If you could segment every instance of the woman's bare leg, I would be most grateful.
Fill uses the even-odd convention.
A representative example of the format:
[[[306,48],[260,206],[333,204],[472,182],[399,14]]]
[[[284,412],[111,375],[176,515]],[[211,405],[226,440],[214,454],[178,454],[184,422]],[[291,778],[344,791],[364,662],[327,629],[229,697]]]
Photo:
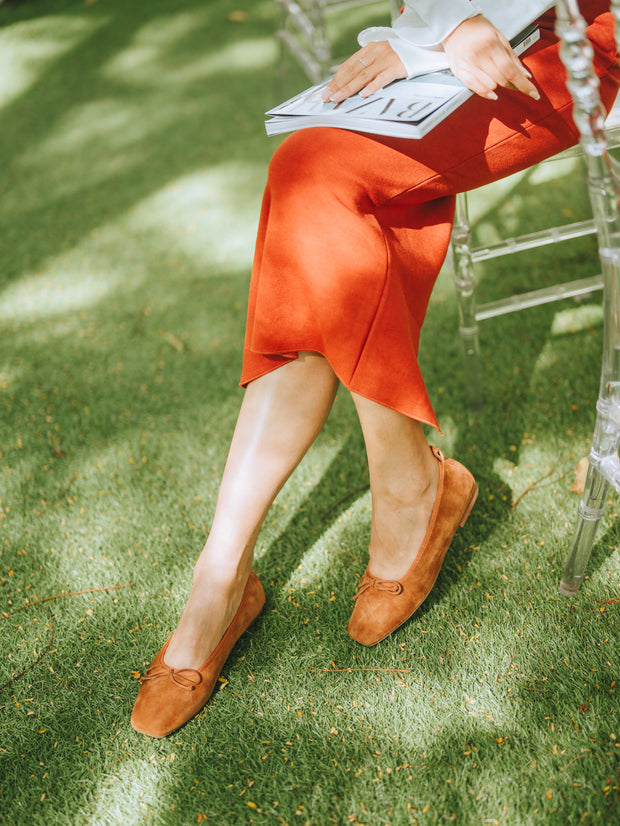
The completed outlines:
[[[363,431],[368,456],[372,502],[372,518],[369,551],[369,572],[378,578],[391,580],[400,579],[410,566],[424,538],[436,498],[438,482],[438,462],[431,453],[421,424],[405,415],[353,393],[354,400]]]
[[[220,640],[238,608],[251,566],[255,542],[266,513],[279,491],[320,431],[330,411],[338,385],[338,380],[326,359],[315,353],[300,353],[299,358],[252,382],[246,389],[223,475],[210,534],[195,567],[191,593],[165,657],[167,665],[178,668],[197,668],[203,665]]]

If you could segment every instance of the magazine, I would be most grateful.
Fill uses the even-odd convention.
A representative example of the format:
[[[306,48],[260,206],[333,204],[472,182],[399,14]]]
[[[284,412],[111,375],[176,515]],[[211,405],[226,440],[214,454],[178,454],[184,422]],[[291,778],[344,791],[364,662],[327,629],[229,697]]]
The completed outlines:
[[[267,112],[270,119],[264,123],[269,136],[316,126],[328,126],[381,135],[419,139],[425,135],[473,94],[447,69],[392,82],[383,89],[365,98],[356,94],[339,103],[324,102],[321,96],[322,91],[332,78],[306,90]],[[517,54],[521,54],[539,39],[540,33],[536,25],[531,25],[512,40],[511,45]]]

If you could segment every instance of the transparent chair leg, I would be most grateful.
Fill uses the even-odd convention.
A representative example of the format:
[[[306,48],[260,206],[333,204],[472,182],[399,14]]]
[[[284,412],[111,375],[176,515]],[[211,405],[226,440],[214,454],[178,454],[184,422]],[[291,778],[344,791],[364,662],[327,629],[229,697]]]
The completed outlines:
[[[479,342],[479,330],[477,326],[466,328],[461,326],[459,330],[462,346],[463,355],[464,375],[467,405],[470,410],[479,409],[483,404],[483,386]]]
[[[563,574],[559,587],[560,592],[567,597],[576,594],[581,587],[594,542],[597,529],[604,512],[604,508],[609,489],[609,484],[594,465],[590,464],[588,470],[583,496],[578,511],[577,523],[569,552],[565,562]]]
[[[457,195],[455,219],[452,234],[452,246],[454,258],[454,280],[459,318],[459,332],[462,346],[466,400],[470,409],[479,408],[483,402],[483,391],[479,344],[479,330],[476,318],[476,283],[471,250],[471,232],[468,215],[466,193]]]
[[[596,422],[585,489],[579,509],[576,528],[560,585],[561,594],[576,594],[581,585],[611,484],[620,492],[620,460],[618,456],[620,433],[620,216],[619,204],[620,188],[609,158],[605,129],[605,111],[601,103],[596,75],[592,65],[593,51],[586,35],[586,25],[580,13],[578,0],[558,0],[556,7],[556,32],[560,39],[560,54],[567,71],[567,83],[573,99],[573,117],[580,133],[580,143],[586,159],[590,199],[597,231],[599,251],[604,280],[604,327],[602,368]],[[620,18],[620,0],[611,0],[610,6],[618,22]]]

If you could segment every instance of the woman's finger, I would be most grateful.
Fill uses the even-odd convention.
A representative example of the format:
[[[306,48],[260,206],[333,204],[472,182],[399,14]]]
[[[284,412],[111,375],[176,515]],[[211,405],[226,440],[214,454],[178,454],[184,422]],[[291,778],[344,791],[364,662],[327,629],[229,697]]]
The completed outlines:
[[[471,91],[480,96],[492,100],[497,100],[498,96],[495,90],[498,85],[492,77],[481,69],[477,67],[469,68],[470,67],[459,70],[458,74],[452,70],[456,77]]]
[[[462,22],[443,43],[443,47],[453,72],[466,86],[476,93],[492,99],[498,97],[494,91],[498,86],[515,89],[536,99],[540,97],[526,70],[512,49],[506,38],[483,16],[479,15]]]
[[[325,88],[322,94],[324,100],[330,100],[338,93],[351,88],[358,82],[360,89],[366,83],[371,81],[373,77],[373,73],[370,69],[371,63],[370,59],[356,56],[357,54],[347,60],[341,65],[332,79]],[[366,73],[364,77],[361,77],[364,72]]]
[[[538,91],[532,82],[531,77],[523,65],[511,51],[511,59],[507,61],[496,60],[495,63],[498,79],[498,85],[507,88],[512,88],[536,99],[540,97]]]
[[[398,78],[392,69],[387,69],[379,74],[366,86],[359,92],[360,96],[365,98],[370,96],[381,90]]]
[[[374,72],[358,72],[347,82],[340,85],[332,89],[328,87],[323,94],[323,100],[334,102],[339,102],[357,93],[374,80],[375,75]],[[329,88],[330,95],[326,94]]]
[[[339,102],[363,90],[365,96],[373,92],[366,92],[367,89],[378,90],[388,83],[398,78],[406,77],[406,70],[400,59],[386,40],[374,43],[368,44],[343,63],[332,79],[323,90],[322,95],[324,101]]]

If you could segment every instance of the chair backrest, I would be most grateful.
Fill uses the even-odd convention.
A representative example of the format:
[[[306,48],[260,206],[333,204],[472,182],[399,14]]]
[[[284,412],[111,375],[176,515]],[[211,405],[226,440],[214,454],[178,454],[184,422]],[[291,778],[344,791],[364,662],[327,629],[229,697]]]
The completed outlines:
[[[380,0],[276,0],[280,18],[276,32],[276,36],[281,45],[283,52],[296,60],[313,83],[319,83],[332,73],[340,62],[333,54],[327,26],[327,18],[329,14],[343,10],[375,5],[379,11],[383,4],[385,16],[385,24],[390,25],[385,2],[381,5]],[[400,15],[400,3],[396,0],[389,0],[389,16],[393,20]]]

